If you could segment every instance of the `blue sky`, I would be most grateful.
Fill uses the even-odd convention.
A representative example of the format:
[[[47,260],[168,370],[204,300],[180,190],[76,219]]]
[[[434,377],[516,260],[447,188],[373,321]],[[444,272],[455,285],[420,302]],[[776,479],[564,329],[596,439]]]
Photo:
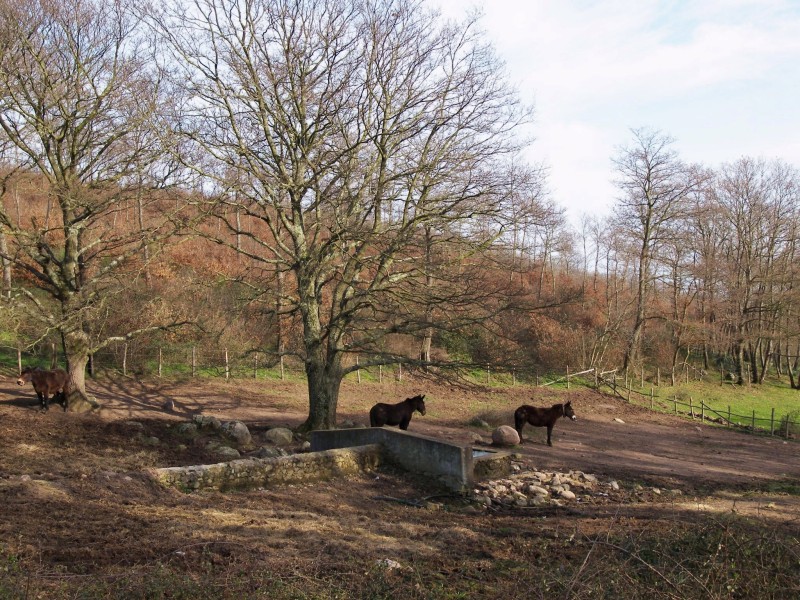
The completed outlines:
[[[743,156],[780,158],[800,169],[800,0],[699,0],[693,1],[617,0],[425,0],[448,17],[461,18],[471,6],[483,12],[480,24],[505,62],[510,80],[518,87],[522,99],[535,105],[534,143],[526,156],[532,161],[549,166],[549,185],[553,199],[566,208],[572,224],[577,224],[582,213],[606,214],[616,195],[611,157],[632,139],[630,128],[647,127],[659,130],[677,139],[674,146],[684,160],[715,167]]]

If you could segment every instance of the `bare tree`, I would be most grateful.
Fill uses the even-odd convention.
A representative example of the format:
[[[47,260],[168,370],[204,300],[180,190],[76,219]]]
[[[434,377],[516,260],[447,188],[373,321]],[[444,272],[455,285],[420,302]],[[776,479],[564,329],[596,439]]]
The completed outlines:
[[[114,216],[147,180],[151,186],[169,176],[169,166],[160,161],[161,147],[154,121],[166,97],[138,21],[123,2],[92,0],[1,0],[0,5],[0,134],[5,162],[15,167],[5,181],[11,181],[21,173],[32,173],[44,180],[48,211],[26,219],[0,207],[0,225],[7,239],[2,258],[32,278],[44,296],[22,286],[14,292],[14,299],[27,307],[29,318],[37,319],[43,336],[52,330],[60,334],[68,363],[71,410],[86,410],[94,405],[85,392],[85,369],[90,353],[110,340],[90,339],[91,322],[122,284],[136,279],[137,271],[132,259],[140,253],[143,239],[153,243],[165,235],[164,221],[137,228],[114,227]]]
[[[762,382],[768,359],[776,343],[776,328],[780,316],[787,308],[786,301],[793,297],[791,276],[797,232],[796,222],[800,205],[797,171],[780,162],[771,162],[745,157],[735,162],[723,165],[714,186],[715,198],[728,234],[722,240],[720,250],[725,263],[723,280],[727,303],[723,322],[732,331],[734,360],[739,383]]]
[[[621,149],[613,161],[618,175],[617,184],[622,193],[614,208],[615,217],[635,243],[637,255],[636,262],[636,306],[633,323],[622,366],[625,370],[638,360],[643,328],[648,317],[647,303],[655,274],[653,270],[657,250],[670,222],[683,216],[686,212],[690,194],[700,189],[707,177],[703,171],[686,165],[680,160],[676,151],[672,149],[673,139],[657,131],[645,129],[633,130],[634,140],[631,145]]]
[[[471,21],[463,24],[445,23],[416,0],[378,0],[356,3],[334,0],[255,0],[246,4],[230,0],[200,0],[165,11],[157,24],[171,44],[195,109],[183,130],[211,160],[196,166],[230,202],[231,171],[243,217],[264,223],[269,234],[254,235],[248,257],[277,272],[293,275],[292,286],[285,282],[282,306],[300,315],[303,329],[302,354],[309,387],[309,413],[305,429],[334,427],[341,377],[356,368],[408,359],[387,352],[382,341],[388,333],[426,333],[433,317],[414,291],[427,288],[445,308],[455,289],[454,278],[439,285],[425,285],[438,271],[424,268],[426,256],[458,264],[468,274],[469,258],[501,233],[502,203],[509,193],[503,163],[519,149],[513,136],[526,114],[504,80],[502,67]],[[474,280],[463,276],[458,283],[472,295],[489,293]],[[343,360],[354,352],[369,352],[371,357],[356,366]],[[446,314],[456,319],[459,305],[452,304]]]

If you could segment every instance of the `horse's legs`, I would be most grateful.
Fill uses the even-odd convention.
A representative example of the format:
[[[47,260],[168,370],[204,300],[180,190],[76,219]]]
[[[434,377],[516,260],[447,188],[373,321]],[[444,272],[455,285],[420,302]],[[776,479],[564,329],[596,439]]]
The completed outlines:
[[[39,398],[42,411],[49,411],[48,396],[48,392],[36,392]]]
[[[523,439],[522,434],[522,430],[525,423],[525,420],[519,416],[515,413],[515,428],[518,434],[520,439],[521,444]]]
[[[551,438],[551,434],[553,427],[553,425],[548,425],[547,428],[547,444],[548,446],[552,446]]]
[[[410,422],[410,417],[404,417],[401,421],[398,427],[402,430],[407,430]]]

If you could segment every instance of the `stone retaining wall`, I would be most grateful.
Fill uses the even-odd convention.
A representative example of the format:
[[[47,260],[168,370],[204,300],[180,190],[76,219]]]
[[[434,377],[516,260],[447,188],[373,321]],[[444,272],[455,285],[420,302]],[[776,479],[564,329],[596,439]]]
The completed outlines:
[[[233,489],[249,489],[263,487],[272,484],[283,484],[309,482],[323,480],[355,474],[377,468],[382,463],[382,449],[380,445],[373,444],[362,446],[338,449],[266,459],[242,459],[218,464],[163,468],[152,470],[153,476],[164,485],[176,487],[184,491],[192,491],[202,489],[228,490]]]

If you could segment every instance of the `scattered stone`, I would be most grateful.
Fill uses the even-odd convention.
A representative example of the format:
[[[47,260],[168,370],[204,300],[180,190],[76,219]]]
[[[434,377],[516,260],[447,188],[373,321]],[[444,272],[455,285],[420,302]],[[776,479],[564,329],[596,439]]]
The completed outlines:
[[[276,445],[287,445],[292,443],[293,439],[293,432],[287,428],[277,427],[268,430],[265,434],[265,439],[270,442]]]
[[[255,451],[247,454],[249,456],[262,459],[265,458],[275,458],[287,455],[286,451],[279,448],[262,446],[262,447]]]
[[[566,490],[562,490],[558,492],[559,497],[568,500],[574,500],[576,497],[575,493],[569,490],[564,489]]]
[[[625,423],[622,419],[618,418],[614,418],[613,421],[621,424],[625,424]]]
[[[185,422],[179,424],[176,429],[177,433],[183,436],[192,437],[198,434],[198,427],[195,423],[189,422]]]
[[[609,484],[609,485],[613,490],[618,491],[620,488],[619,484],[616,481],[612,480]]]
[[[220,445],[213,449],[215,453],[222,458],[230,460],[240,458],[241,456],[240,452],[236,449],[228,446]]]
[[[194,415],[193,422],[201,429],[207,429],[215,431],[219,431],[221,429],[222,425],[221,421],[217,418],[212,416],[202,415]]]
[[[377,566],[382,568],[388,571],[395,570],[400,570],[403,568],[401,564],[391,559],[382,559],[376,562]]]
[[[124,421],[122,424],[131,429],[134,429],[138,431],[144,431],[145,427],[141,422],[135,421],[130,420],[128,421]]]
[[[492,434],[492,444],[498,446],[514,446],[520,443],[519,435],[514,428],[506,425],[504,425],[495,429]]]
[[[471,433],[468,437],[470,445],[471,444],[476,445],[480,445],[484,444],[484,441],[481,435],[477,433],[471,432]]]
[[[233,441],[240,446],[249,446],[252,442],[252,437],[248,428],[242,421],[228,421],[221,424],[220,432],[227,438]]]

